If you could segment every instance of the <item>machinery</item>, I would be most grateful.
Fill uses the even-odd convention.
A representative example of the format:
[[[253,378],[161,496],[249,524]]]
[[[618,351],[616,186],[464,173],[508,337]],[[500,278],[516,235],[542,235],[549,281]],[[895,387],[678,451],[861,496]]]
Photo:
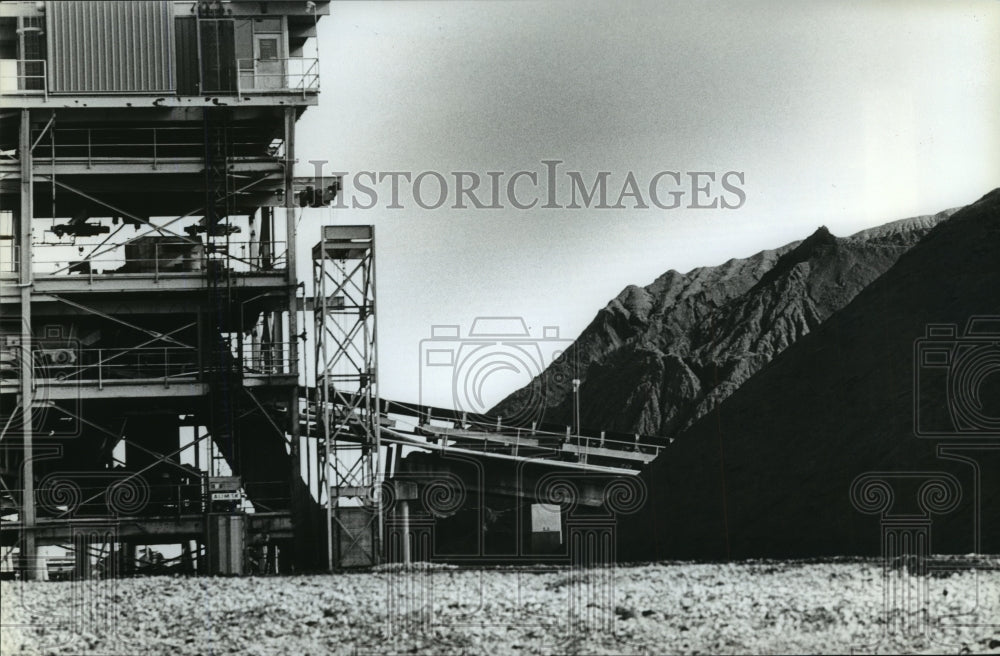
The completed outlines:
[[[38,575],[35,554],[41,544],[87,545],[94,536],[126,555],[145,544],[179,544],[193,569],[207,573],[217,565],[237,574],[243,565],[219,557],[215,515],[257,514],[246,526],[251,542],[264,540],[280,557],[276,570],[318,569],[324,551],[299,547],[326,532],[315,526],[324,513],[301,482],[298,380],[302,292],[295,272],[299,200],[306,188],[329,189],[335,180],[294,178],[296,121],[320,96],[315,26],[329,11],[328,2],[147,0],[139,2],[5,2],[0,7],[0,90],[2,97],[0,180],[0,471],[5,487],[0,541],[26,577]],[[205,481],[238,476],[240,501],[212,499]],[[124,572],[135,567],[125,556],[117,561]]]
[[[295,176],[297,118],[319,102],[318,20],[329,13],[328,2],[147,0],[123,2],[60,1],[0,3],[0,458],[2,559],[26,579],[43,576],[39,545],[61,545],[74,555],[77,576],[87,576],[97,561],[105,576],[160,570],[171,563],[186,572],[231,574],[334,570],[414,557],[461,556],[464,534],[513,535],[530,529],[536,549],[559,550],[570,540],[563,490],[577,479],[582,507],[607,508],[614,486],[630,480],[663,446],[637,438],[571,434],[560,427],[508,426],[446,410],[397,405],[378,396],[375,230],[370,226],[319,225],[305,214],[334,200],[340,179]],[[300,240],[313,241],[311,286],[297,278]],[[409,548],[418,533],[438,521],[437,538],[424,550]],[[149,545],[168,545],[178,554],[153,560]]]

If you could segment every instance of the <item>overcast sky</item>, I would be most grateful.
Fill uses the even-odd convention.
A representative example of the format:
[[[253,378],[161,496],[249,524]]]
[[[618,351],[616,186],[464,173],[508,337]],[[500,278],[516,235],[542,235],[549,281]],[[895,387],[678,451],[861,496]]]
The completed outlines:
[[[574,338],[607,302],[629,284],[647,285],[663,272],[716,264],[802,238],[823,224],[838,236],[897,219],[973,202],[1000,182],[1000,2],[844,2],[828,2],[334,2],[319,25],[322,86],[320,106],[309,109],[299,122],[297,154],[304,174],[310,159],[327,159],[339,171],[476,172],[485,179],[488,172],[544,171],[542,160],[561,160],[560,171],[576,170],[589,182],[606,170],[611,205],[631,170],[645,195],[649,179],[659,171],[742,171],[745,202],[737,209],[685,209],[647,208],[599,209],[452,209],[455,192],[439,210],[420,209],[403,181],[404,210],[388,209],[384,183],[374,209],[313,210],[304,217],[299,238],[311,247],[321,222],[376,224],[377,236],[381,394],[388,398],[417,402],[420,343],[436,324],[469,324],[478,315],[521,315],[539,336],[543,326],[560,326],[562,337]],[[527,381],[500,377],[490,393],[501,394]],[[569,186],[558,193],[565,206]],[[441,390],[429,402],[444,403]],[[299,275],[311,277],[306,261]]]

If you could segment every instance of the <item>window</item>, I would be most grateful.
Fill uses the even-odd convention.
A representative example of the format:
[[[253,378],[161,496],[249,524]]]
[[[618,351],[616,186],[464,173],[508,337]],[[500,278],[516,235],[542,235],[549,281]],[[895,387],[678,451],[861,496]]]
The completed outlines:
[[[261,38],[259,41],[259,59],[264,60],[276,60],[279,58],[278,53],[278,38]]]

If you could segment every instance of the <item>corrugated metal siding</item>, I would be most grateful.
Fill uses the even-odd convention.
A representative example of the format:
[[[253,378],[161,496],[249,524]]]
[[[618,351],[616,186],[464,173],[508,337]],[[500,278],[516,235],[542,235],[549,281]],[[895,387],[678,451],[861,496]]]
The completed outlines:
[[[198,95],[200,91],[200,81],[198,51],[198,43],[197,20],[193,17],[178,17],[175,23],[177,86],[177,94],[182,95]]]
[[[236,91],[235,28],[233,19],[210,19],[199,21],[199,29],[201,68],[201,93],[232,93]]]
[[[46,3],[47,27],[49,38],[50,90],[55,93],[166,93],[175,90],[174,28],[173,4],[168,0],[107,0],[97,1],[62,0]]]

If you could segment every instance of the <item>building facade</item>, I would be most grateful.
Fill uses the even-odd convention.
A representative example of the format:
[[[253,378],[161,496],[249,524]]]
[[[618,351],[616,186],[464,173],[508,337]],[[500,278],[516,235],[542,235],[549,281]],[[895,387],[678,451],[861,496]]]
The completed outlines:
[[[0,474],[4,478],[2,543],[27,576],[39,576],[38,545],[75,543],[81,565],[103,543],[117,569],[134,568],[136,544],[178,543],[191,566],[205,571],[305,568],[321,565],[323,549],[308,548],[326,533],[315,528],[322,511],[304,486],[300,469],[299,351],[303,343],[305,292],[296,276],[295,217],[302,196],[293,175],[296,119],[319,99],[318,19],[329,12],[328,2],[280,1],[175,2],[171,0],[7,2],[0,5],[0,305],[3,437],[0,443]],[[260,556],[237,564],[228,555],[234,544]],[[254,512],[235,522],[229,516],[249,506]]]

